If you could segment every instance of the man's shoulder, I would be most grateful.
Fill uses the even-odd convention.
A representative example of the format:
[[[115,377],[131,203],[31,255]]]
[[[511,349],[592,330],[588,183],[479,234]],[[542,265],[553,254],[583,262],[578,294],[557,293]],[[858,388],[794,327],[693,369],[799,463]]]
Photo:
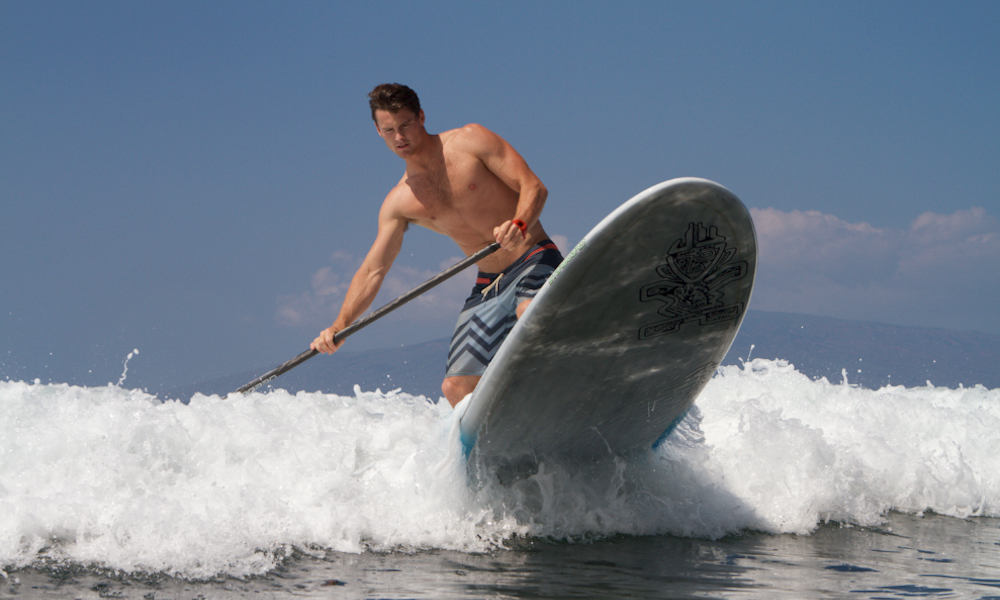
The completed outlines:
[[[469,123],[459,128],[451,131],[457,132],[461,135],[467,136],[488,135],[493,135],[493,132],[482,125],[477,123]]]
[[[487,149],[497,141],[498,135],[478,123],[469,123],[462,127],[443,132],[441,136],[442,142],[448,150],[479,153]]]
[[[388,193],[383,202],[383,206],[392,206],[409,200],[414,196],[409,186],[405,183],[406,179],[404,175],[404,179],[400,180]]]

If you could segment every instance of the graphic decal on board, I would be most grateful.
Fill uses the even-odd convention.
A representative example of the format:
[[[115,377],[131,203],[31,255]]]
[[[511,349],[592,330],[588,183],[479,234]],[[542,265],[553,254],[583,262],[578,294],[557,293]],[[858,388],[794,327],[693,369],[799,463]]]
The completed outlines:
[[[706,226],[700,222],[691,222],[684,236],[673,243],[668,250],[665,263],[656,268],[656,272],[663,280],[643,286],[640,291],[640,301],[663,303],[656,312],[667,320],[645,325],[639,331],[639,340],[672,333],[679,330],[683,323],[694,321],[704,325],[738,318],[745,310],[744,302],[728,302],[722,288],[727,284],[746,276],[749,267],[745,261],[734,261],[737,247],[727,245],[726,237],[719,235],[717,226]]]

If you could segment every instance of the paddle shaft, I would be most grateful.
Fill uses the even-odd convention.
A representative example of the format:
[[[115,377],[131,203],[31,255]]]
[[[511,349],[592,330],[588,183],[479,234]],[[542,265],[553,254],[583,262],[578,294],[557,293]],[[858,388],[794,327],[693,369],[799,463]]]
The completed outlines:
[[[500,243],[493,243],[459,262],[427,281],[355,322],[349,326],[335,334],[333,342],[338,343],[351,335],[451,277],[499,249]],[[266,384],[319,353],[315,350],[309,349],[274,369],[239,388],[235,393],[246,393],[251,392]]]

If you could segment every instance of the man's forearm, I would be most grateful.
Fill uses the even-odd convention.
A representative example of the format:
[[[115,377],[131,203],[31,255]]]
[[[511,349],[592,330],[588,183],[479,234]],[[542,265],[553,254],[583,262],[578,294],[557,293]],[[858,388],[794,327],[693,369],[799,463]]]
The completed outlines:
[[[349,326],[363,314],[371,305],[376,297],[384,278],[384,274],[366,272],[363,268],[356,273],[348,290],[338,316],[332,325],[339,331]]]
[[[525,186],[521,189],[514,218],[524,222],[528,230],[539,220],[547,197],[547,190],[543,184],[539,181],[536,185],[530,186]]]

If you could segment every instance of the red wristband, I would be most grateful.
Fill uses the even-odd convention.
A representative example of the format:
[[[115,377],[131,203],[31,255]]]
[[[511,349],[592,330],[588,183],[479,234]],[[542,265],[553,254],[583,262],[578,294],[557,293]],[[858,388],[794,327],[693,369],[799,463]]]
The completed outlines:
[[[519,219],[513,219],[512,224],[518,228],[522,233],[522,234],[526,234],[527,226],[525,222]]]

